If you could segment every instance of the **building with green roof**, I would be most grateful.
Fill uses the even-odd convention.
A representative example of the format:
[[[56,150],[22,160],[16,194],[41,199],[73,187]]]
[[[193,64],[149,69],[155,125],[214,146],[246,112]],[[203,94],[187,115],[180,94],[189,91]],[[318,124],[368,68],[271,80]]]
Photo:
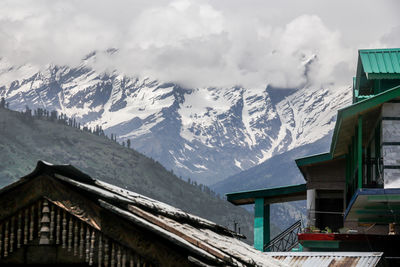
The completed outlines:
[[[306,181],[303,193],[307,200],[308,226],[297,238],[306,251],[383,251],[387,257],[399,254],[393,249],[400,244],[400,238],[397,224],[400,223],[400,48],[394,49],[371,49],[359,50],[356,76],[353,79],[353,105],[338,110],[337,119],[332,138],[330,150],[326,153],[304,157],[295,161]],[[257,191],[250,191],[243,195],[243,192],[228,194],[228,200],[235,204],[240,204],[240,194],[247,197]],[[260,231],[255,222],[255,235]],[[268,195],[264,197],[257,194],[258,198],[268,199]],[[271,189],[264,189],[266,193]]]
[[[356,76],[353,80],[353,103],[373,96],[397,85],[400,78],[400,53],[399,49],[365,49],[363,50],[359,50],[358,62]]]

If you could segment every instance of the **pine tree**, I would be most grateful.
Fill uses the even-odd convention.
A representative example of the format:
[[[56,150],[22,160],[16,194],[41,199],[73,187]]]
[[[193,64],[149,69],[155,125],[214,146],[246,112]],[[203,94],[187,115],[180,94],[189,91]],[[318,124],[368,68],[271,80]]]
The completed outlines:
[[[127,139],[127,147],[130,148],[131,147],[131,143],[130,139]]]
[[[25,110],[25,115],[29,117],[33,116],[32,115],[32,111],[29,107],[29,106],[26,105]]]
[[[50,117],[51,122],[52,121],[56,121],[57,119],[57,111],[53,110],[52,112],[51,110]]]
[[[6,102],[4,97],[2,97],[0,101],[0,108],[5,108],[6,106]]]

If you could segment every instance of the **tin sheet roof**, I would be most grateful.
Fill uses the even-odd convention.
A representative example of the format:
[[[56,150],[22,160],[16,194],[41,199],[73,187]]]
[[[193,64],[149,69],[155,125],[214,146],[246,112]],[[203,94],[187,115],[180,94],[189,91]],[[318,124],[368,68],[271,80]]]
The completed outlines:
[[[281,262],[290,266],[302,267],[311,266],[317,266],[321,267],[328,266],[332,267],[339,266],[358,266],[356,267],[367,266],[371,267],[373,266],[377,266],[383,254],[382,252],[266,252],[266,254]]]
[[[359,50],[359,53],[364,70],[368,78],[369,74],[400,74],[400,49],[373,49]]]

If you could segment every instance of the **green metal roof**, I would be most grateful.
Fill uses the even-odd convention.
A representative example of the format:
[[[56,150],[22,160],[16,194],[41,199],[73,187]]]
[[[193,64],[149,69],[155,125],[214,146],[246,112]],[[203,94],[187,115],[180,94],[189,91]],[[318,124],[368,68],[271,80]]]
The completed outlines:
[[[333,159],[332,154],[328,152],[326,153],[318,154],[296,159],[295,161],[297,166],[301,172],[305,180],[307,181],[307,179],[305,171],[305,166],[308,166],[316,164],[325,164],[326,162],[344,158],[344,156],[340,156]]]
[[[400,47],[395,49],[367,49],[359,50],[359,56],[361,60],[364,71],[368,79],[387,79],[400,78]]]
[[[325,153],[313,155],[297,159],[295,161],[298,167],[303,166],[322,162],[327,161],[332,159],[332,155],[328,152],[329,153]]]
[[[301,184],[299,185],[294,185],[262,189],[256,190],[231,193],[226,194],[228,201],[236,205],[254,204],[256,198],[264,198],[266,203],[279,203],[293,201],[302,200],[306,200],[306,190],[307,192],[306,184]]]
[[[366,86],[369,79],[375,79],[379,80],[386,79],[391,79],[397,82],[400,78],[400,48],[394,48],[392,49],[363,49],[359,50],[358,64],[357,69],[357,75],[353,79],[353,103],[355,97],[358,102],[342,109],[338,110],[337,119],[335,126],[330,149],[328,153],[297,159],[296,163],[302,172],[302,166],[318,163],[338,158],[346,154],[351,138],[354,134],[354,127],[357,123],[358,116],[362,114],[363,126],[363,135],[366,131],[369,133],[373,123],[379,115],[379,110],[382,104],[393,99],[400,97],[400,87],[395,82],[392,84],[386,82],[385,87],[381,88],[381,82],[377,91],[386,90],[381,93],[365,95],[365,91],[362,95],[357,95],[362,85]]]
[[[336,122],[332,139],[330,151],[327,153],[309,156],[302,158],[296,159],[296,163],[299,168],[303,166],[326,161],[342,156],[347,152],[347,143],[350,142],[358,115],[370,113],[380,107],[384,103],[394,99],[400,97],[400,85],[393,88],[349,106],[338,110],[337,120]]]
[[[334,133],[332,139],[330,152],[333,158],[344,154],[343,151],[337,151],[338,143],[341,141],[339,137],[346,135],[343,132],[348,124],[351,128],[352,127],[351,131],[353,131],[357,115],[368,112],[369,111],[380,106],[382,104],[395,98],[400,97],[400,85],[376,95],[370,98],[366,99],[344,108],[338,110],[337,120],[335,126]],[[346,137],[351,139],[351,135]]]

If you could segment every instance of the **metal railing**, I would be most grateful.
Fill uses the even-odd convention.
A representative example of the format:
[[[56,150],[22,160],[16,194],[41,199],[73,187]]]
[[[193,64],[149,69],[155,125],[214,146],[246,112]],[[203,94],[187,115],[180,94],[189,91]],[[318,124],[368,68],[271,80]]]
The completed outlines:
[[[264,246],[264,251],[277,252],[282,252],[289,251],[293,248],[298,245],[298,233],[300,233],[301,229],[301,220],[299,220],[289,227],[284,231],[277,236]]]

